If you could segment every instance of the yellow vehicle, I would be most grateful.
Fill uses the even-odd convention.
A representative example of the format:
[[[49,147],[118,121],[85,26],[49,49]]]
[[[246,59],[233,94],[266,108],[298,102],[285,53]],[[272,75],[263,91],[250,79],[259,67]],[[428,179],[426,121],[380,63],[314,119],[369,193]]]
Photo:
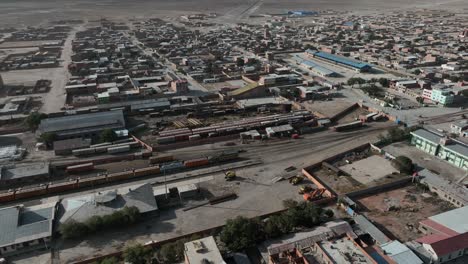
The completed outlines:
[[[291,184],[296,185],[302,182],[304,178],[299,176],[295,176],[291,178],[290,177],[289,181]]]
[[[230,181],[234,180],[236,178],[236,174],[235,171],[226,171],[225,174],[225,180]]]
[[[312,187],[308,185],[305,185],[300,187],[298,192],[299,194],[303,194],[311,192],[313,189]]]

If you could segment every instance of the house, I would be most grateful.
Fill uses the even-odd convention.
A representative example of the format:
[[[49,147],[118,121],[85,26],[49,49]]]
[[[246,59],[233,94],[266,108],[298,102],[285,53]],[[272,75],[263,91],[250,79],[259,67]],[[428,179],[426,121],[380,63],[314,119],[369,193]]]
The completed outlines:
[[[29,207],[25,207],[21,205],[3,208],[0,209],[0,222],[2,223],[0,226],[0,256],[6,256],[13,255],[27,251],[48,248],[50,243],[53,231],[53,223],[55,216],[55,209],[56,203],[50,203]]]
[[[430,217],[427,219],[420,222],[419,230],[427,235],[416,240],[429,255],[431,263],[437,264],[444,263],[468,254],[468,226],[465,221],[468,217],[468,206],[464,206],[453,210]]]
[[[225,264],[220,252],[212,235],[204,238],[192,241],[185,243],[184,256],[185,254],[185,264],[193,264],[208,263]]]
[[[468,206],[468,189],[463,184],[455,183],[450,182],[426,169],[424,169],[418,172],[419,182],[423,184],[427,185],[430,191],[437,194],[440,198],[449,202],[455,206],[458,207]]]
[[[95,113],[71,115],[67,116],[43,119],[38,128],[38,134],[48,133],[52,133],[56,135],[58,139],[85,138],[91,138],[98,137],[101,132],[106,129],[120,130],[125,128],[125,119],[122,110],[116,110],[112,111],[100,112]]]
[[[464,120],[454,123],[451,124],[451,132],[460,136],[465,137],[467,133],[466,132],[467,128],[468,130],[468,120]]]

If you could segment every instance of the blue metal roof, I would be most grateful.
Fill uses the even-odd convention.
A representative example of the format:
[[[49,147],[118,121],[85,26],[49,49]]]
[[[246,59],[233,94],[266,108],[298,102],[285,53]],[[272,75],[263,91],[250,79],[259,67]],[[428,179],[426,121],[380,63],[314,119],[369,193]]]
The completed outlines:
[[[315,56],[325,59],[329,60],[358,69],[370,68],[372,67],[370,64],[364,63],[346,58],[346,57],[339,56],[332,54],[324,52],[315,52],[314,55]]]
[[[330,75],[335,74],[335,71],[333,71],[325,67],[321,66],[317,64],[312,61],[301,58],[303,57],[297,56],[293,58],[297,61],[297,62],[305,65],[311,68],[313,68],[313,70],[321,73],[324,75]]]

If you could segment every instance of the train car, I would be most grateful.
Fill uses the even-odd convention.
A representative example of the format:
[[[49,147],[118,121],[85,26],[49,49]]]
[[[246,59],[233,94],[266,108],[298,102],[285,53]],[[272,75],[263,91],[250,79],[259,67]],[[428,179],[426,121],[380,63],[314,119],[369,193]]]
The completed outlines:
[[[134,175],[132,171],[126,171],[124,172],[120,172],[109,174],[108,177],[109,181],[113,181],[124,180],[129,178]]]
[[[136,169],[134,172],[134,177],[139,177],[151,175],[155,174],[159,174],[160,172],[160,167],[158,166],[151,166],[153,167],[148,167],[140,169]]]
[[[337,132],[344,131],[360,127],[364,126],[362,121],[356,121],[350,123],[339,125],[332,128]]]
[[[171,155],[166,155],[164,156],[153,156],[149,158],[149,163],[152,164],[157,164],[167,162],[173,161],[174,159],[175,158]]]
[[[167,163],[163,165],[161,165],[160,170],[160,171],[165,173],[170,172],[176,171],[185,168],[184,163],[179,161],[175,161],[171,163]]]
[[[160,137],[156,139],[158,140],[156,140],[158,144],[167,144],[174,143],[176,140],[174,136],[168,136],[164,137]]]
[[[94,165],[91,161],[91,163],[87,163],[76,165],[66,167],[66,172],[70,174],[71,173],[78,173],[83,172],[90,171],[94,169]]]
[[[207,158],[199,158],[201,159],[196,159],[188,160],[184,162],[184,166],[187,168],[199,167],[204,166],[209,164],[209,162]]]

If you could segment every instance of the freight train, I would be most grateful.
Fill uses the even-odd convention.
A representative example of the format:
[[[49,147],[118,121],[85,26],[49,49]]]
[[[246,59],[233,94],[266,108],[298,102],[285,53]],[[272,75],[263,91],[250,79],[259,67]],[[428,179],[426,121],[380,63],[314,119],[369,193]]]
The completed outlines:
[[[93,187],[98,185],[152,175],[157,175],[166,172],[173,172],[178,170],[195,168],[228,161],[234,160],[239,158],[238,151],[224,151],[208,157],[183,161],[174,161],[173,156],[163,156],[150,159],[150,163],[155,165],[144,168],[121,172],[114,173],[81,179],[79,178],[67,182],[44,184],[39,185],[41,186],[25,189],[17,189],[0,194],[0,202],[7,202],[39,196],[53,194],[80,189],[80,188]],[[93,167],[93,163],[88,163],[77,166],[70,166],[66,169],[71,173],[85,171]]]

